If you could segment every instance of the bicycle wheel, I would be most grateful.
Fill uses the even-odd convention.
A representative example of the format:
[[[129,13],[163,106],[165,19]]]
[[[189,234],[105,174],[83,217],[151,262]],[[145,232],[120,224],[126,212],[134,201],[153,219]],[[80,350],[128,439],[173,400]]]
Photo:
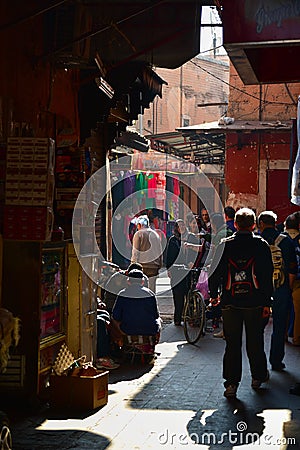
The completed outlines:
[[[204,300],[200,292],[196,291],[190,291],[187,295],[184,307],[183,315],[184,325],[184,331],[187,342],[192,344],[196,343],[199,339],[204,330],[205,318],[205,310],[206,308]]]
[[[8,419],[4,413],[0,411],[0,450],[12,450],[12,439],[11,432],[10,432]]]

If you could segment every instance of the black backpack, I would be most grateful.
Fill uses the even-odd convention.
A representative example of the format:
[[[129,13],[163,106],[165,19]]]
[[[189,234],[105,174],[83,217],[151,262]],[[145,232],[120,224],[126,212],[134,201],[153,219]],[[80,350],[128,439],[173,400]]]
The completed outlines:
[[[255,269],[255,261],[254,256],[247,259],[242,258],[235,260],[229,258],[228,263],[227,283],[226,284],[225,289],[230,292],[232,297],[241,299],[245,297],[251,296],[259,287],[256,277],[254,269]]]

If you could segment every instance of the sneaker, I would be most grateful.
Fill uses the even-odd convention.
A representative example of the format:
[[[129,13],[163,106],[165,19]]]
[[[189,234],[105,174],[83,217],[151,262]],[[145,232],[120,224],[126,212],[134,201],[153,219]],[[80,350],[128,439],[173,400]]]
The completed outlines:
[[[227,398],[236,398],[237,388],[237,386],[235,385],[230,385],[228,386],[227,386],[224,392],[224,396]]]
[[[262,386],[260,385],[268,381],[270,376],[269,373],[269,371],[267,371],[267,375],[265,379],[263,380],[258,380],[252,379],[251,387],[254,389],[258,389]]]
[[[219,338],[223,338],[224,340],[224,335],[223,330],[222,330],[218,332],[213,334],[213,337]]]
[[[120,365],[112,360],[111,358],[99,358],[98,360],[97,358],[96,365],[97,369],[105,369],[109,370],[118,368]]]

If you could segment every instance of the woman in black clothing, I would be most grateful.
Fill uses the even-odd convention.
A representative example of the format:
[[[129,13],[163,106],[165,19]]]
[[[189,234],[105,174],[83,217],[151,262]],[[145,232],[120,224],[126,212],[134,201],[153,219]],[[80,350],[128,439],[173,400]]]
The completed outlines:
[[[184,265],[190,267],[192,267],[197,256],[197,254],[184,246],[184,242],[188,242],[197,243],[197,238],[195,234],[189,232],[183,220],[182,219],[178,219],[175,224],[173,234],[170,238],[168,243],[166,255],[166,265],[168,272],[170,278],[174,304],[174,321],[175,325],[181,325],[184,300],[189,288],[188,281],[188,271],[181,268],[175,267],[178,265]]]

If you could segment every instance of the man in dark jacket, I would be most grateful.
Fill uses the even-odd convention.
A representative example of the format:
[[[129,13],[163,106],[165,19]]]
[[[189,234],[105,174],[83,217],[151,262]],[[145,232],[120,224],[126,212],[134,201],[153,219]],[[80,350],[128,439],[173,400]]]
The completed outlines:
[[[173,233],[168,242],[166,256],[166,267],[168,271],[173,296],[174,308],[174,323],[176,326],[180,326],[182,321],[182,316],[184,305],[184,300],[189,288],[189,273],[187,269],[179,266],[184,266],[190,268],[194,265],[197,259],[197,252],[188,248],[185,244],[189,242],[197,245],[199,241],[195,234],[188,231],[184,221],[182,219],[178,219],[175,223]]]
[[[236,397],[236,392],[242,376],[242,345],[243,325],[245,324],[247,347],[247,355],[249,360],[252,379],[252,389],[258,389],[262,383],[268,380],[269,376],[264,348],[263,323],[263,317],[269,313],[273,288],[273,266],[270,248],[262,238],[253,234],[256,218],[254,212],[247,208],[242,208],[235,214],[235,226],[238,230],[233,236],[223,239],[217,248],[210,268],[209,286],[212,305],[221,303],[223,322],[223,327],[226,345],[223,363],[223,373],[225,390],[224,396],[228,398]]]
[[[295,249],[294,245],[289,236],[282,235],[282,239],[278,244],[282,252],[284,275],[284,280],[283,284],[275,288],[273,295],[274,300],[272,306],[273,331],[271,338],[271,344],[269,360],[273,370],[281,372],[285,367],[283,360],[285,352],[285,341],[289,311],[292,303],[292,288],[297,272],[297,262]],[[272,211],[263,211],[258,217],[258,226],[262,237],[270,244],[274,244],[280,233],[276,228],[277,215]]]
[[[225,208],[224,206],[224,214],[227,227],[233,232],[237,231],[234,225],[235,210],[234,208],[230,206],[226,206]]]
[[[150,289],[144,287],[144,275],[142,271],[133,268],[128,274],[128,287],[120,291],[115,302],[112,313],[112,317],[120,329],[123,334],[132,335],[146,335],[144,336],[158,335],[161,328],[161,321],[158,308],[156,296]]]

